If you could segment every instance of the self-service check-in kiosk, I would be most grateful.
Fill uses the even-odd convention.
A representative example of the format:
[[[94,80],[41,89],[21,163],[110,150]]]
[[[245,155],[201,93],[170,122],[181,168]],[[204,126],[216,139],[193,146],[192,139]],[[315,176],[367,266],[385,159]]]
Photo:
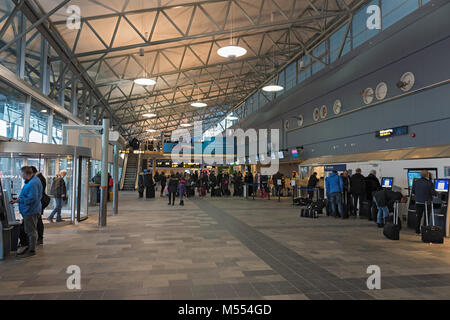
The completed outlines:
[[[393,186],[393,182],[394,178],[392,177],[382,177],[382,181],[381,184],[382,188],[386,189],[391,190]]]
[[[435,179],[434,183],[434,187],[436,194],[433,198],[434,219],[435,225],[443,228],[445,237],[449,235],[449,224],[448,226],[449,221],[447,221],[448,213],[449,188],[450,179]]]

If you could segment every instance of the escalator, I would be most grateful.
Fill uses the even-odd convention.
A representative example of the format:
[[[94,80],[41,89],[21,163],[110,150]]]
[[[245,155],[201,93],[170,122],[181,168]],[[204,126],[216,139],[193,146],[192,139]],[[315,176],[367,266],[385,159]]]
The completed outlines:
[[[136,154],[131,153],[129,154],[128,154],[125,172],[124,181],[123,185],[122,190],[127,191],[134,191],[135,189],[136,180],[138,168],[138,155]]]

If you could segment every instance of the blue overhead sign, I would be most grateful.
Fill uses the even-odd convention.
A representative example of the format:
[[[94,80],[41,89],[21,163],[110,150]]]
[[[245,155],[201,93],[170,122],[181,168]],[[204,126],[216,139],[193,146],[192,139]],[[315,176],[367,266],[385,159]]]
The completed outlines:
[[[347,170],[347,165],[345,164],[336,164],[332,165],[328,165],[324,166],[324,171],[343,171]]]

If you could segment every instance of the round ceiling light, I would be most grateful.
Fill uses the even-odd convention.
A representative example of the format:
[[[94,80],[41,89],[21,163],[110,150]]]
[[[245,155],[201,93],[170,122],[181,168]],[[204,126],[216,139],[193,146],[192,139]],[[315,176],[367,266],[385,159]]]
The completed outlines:
[[[183,123],[179,125],[183,127],[189,127],[193,125],[188,123],[187,123]]]
[[[238,120],[238,117],[237,117],[232,114],[230,114],[226,119],[231,121]]]
[[[247,50],[241,47],[237,46],[229,45],[231,46],[226,46],[219,49],[218,48],[217,54],[220,56],[231,59],[239,57],[245,55],[247,52]]]
[[[154,129],[147,129],[146,131],[152,133],[157,131]]]
[[[205,107],[207,106],[207,104],[203,102],[199,101],[197,101],[192,103],[191,102],[191,106],[198,108]]]
[[[156,114],[152,113],[145,113],[147,114],[143,114],[143,117],[151,118],[156,117]]]
[[[271,84],[272,85],[267,85],[262,88],[263,91],[268,92],[278,92],[284,90],[284,88],[283,87],[279,85]]]
[[[135,83],[142,86],[149,86],[157,84],[155,83],[157,82],[152,79],[146,78],[137,78],[139,79],[135,79],[134,82]]]

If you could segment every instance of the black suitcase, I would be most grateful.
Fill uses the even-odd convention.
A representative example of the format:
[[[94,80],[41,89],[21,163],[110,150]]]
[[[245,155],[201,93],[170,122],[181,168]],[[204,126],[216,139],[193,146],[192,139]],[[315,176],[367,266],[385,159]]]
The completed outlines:
[[[425,214],[426,226],[422,226],[421,228],[422,240],[424,243],[430,243],[443,244],[444,242],[444,235],[443,230],[440,226],[435,226],[434,215],[433,202],[431,205],[432,213],[431,211],[432,219],[431,217],[432,223],[432,225],[428,225],[428,217],[427,202],[425,205]]]
[[[365,200],[366,201],[360,201],[360,207],[359,214],[360,218],[368,219],[371,214],[371,209],[370,204],[369,202]]]
[[[394,204],[394,214],[393,221],[391,222],[387,222],[384,227],[383,232],[384,236],[389,239],[392,240],[399,240],[399,237],[401,226],[398,222],[398,204],[397,200]]]

